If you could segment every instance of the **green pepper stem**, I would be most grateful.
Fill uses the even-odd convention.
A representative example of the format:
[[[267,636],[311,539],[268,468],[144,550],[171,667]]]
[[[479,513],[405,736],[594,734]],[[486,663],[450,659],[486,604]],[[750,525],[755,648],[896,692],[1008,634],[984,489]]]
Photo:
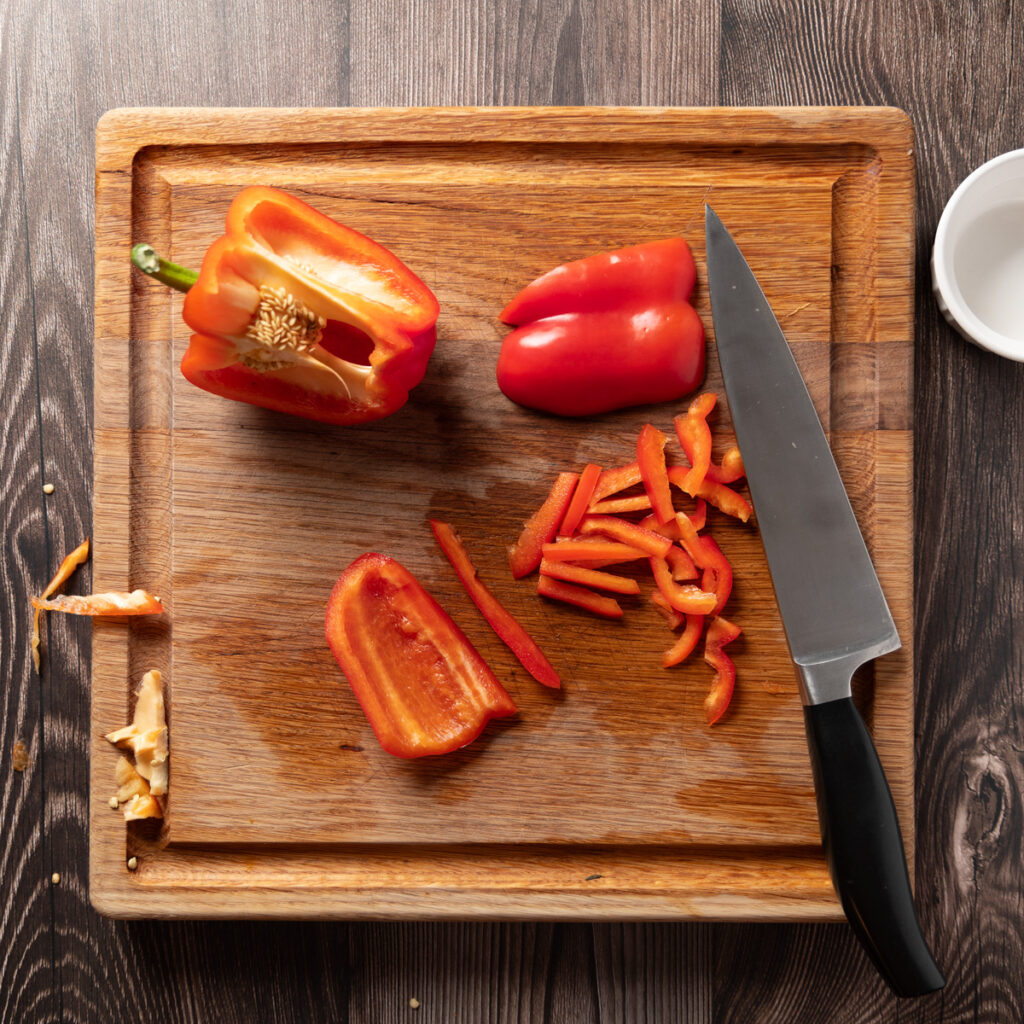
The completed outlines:
[[[194,285],[199,275],[194,271],[161,258],[149,243],[141,243],[134,246],[131,251],[131,260],[134,266],[145,274],[170,287],[185,293]]]

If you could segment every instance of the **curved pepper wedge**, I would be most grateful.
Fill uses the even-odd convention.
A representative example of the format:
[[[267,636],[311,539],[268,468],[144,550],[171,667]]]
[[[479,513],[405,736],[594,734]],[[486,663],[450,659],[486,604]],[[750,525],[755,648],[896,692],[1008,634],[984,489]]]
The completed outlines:
[[[341,575],[329,598],[326,616],[326,639],[383,749],[399,757],[410,758],[449,753],[473,742],[490,719],[509,716],[517,712],[514,702],[461,630],[409,572],[395,560],[377,553],[368,553],[355,560]]]
[[[134,262],[148,274],[187,292],[182,316],[194,333],[180,367],[191,383],[217,395],[318,421],[345,425],[385,417],[400,408],[423,376],[436,340],[437,300],[425,284],[390,251],[360,233],[338,223],[299,200],[275,189],[257,186],[240,191],[228,209],[225,235],[209,246],[198,275],[159,260],[148,246]],[[179,273],[160,274],[160,263]]]

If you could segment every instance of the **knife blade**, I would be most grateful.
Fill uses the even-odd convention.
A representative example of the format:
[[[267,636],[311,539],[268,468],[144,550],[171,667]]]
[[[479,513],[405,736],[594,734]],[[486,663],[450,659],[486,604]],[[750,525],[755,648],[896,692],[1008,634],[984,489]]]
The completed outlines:
[[[920,996],[946,984],[925,942],[915,912],[898,819],[885,775],[870,737],[852,699],[851,678],[858,666],[899,648],[900,639],[813,403],[781,328],[752,270],[724,224],[708,204],[706,208],[706,253],[714,332],[729,405],[785,632],[801,690],[823,844],[833,883],[853,930],[883,977],[900,996]]]

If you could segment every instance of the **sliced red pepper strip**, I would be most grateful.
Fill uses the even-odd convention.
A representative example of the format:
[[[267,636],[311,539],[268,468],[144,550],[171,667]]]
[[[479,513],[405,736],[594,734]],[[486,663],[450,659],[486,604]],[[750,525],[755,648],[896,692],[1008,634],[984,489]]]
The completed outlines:
[[[554,538],[564,518],[578,482],[577,473],[559,473],[546,500],[526,523],[515,545],[509,547],[509,561],[513,576],[517,579],[529,574],[539,566],[542,556],[542,547]]]
[[[561,525],[560,534],[569,537],[573,536],[580,522],[586,513],[596,486],[602,472],[601,466],[593,464],[588,464],[581,474],[571,501]]]
[[[477,651],[441,607],[403,566],[382,554],[368,553],[355,560],[341,575],[328,600],[325,626],[326,638],[384,751],[406,759],[452,752],[475,740],[489,720],[515,714],[516,706]]]
[[[567,603],[607,618],[621,618],[623,614],[621,608],[615,599],[595,593],[580,586],[556,580],[548,576],[541,575],[538,579],[537,591],[540,595]]]
[[[726,451],[722,458],[721,465],[716,465],[713,461],[709,465],[705,479],[717,483],[729,484],[741,479],[745,476],[745,468],[739,448],[734,446]]]
[[[694,650],[704,629],[704,615],[687,614],[685,618],[686,625],[675,644],[663,654],[662,666],[668,668],[679,664],[687,658]]]
[[[90,544],[87,537],[80,545],[64,558],[56,573],[41,595],[41,599],[48,598],[72,575],[76,568],[88,560]],[[41,609],[35,606],[33,617],[33,629],[31,639],[31,652],[35,669],[38,674],[41,665],[39,652],[40,644],[40,636],[39,625]]]
[[[674,544],[669,550],[666,557],[671,570],[672,578],[678,582],[697,579],[699,575],[692,559],[687,552]]]
[[[640,433],[637,443],[637,460],[645,490],[649,498],[655,515],[660,523],[668,523],[675,515],[666,468],[664,449],[667,442],[666,435],[649,424],[645,424]]]
[[[752,507],[741,494],[725,485],[705,478],[696,492],[698,499],[706,501],[725,513],[744,522],[748,521],[753,511]],[[681,466],[668,466],[667,473],[670,484],[683,489],[683,480],[690,470]]]
[[[598,571],[594,569],[575,565],[571,563],[544,559],[540,566],[541,574],[550,577],[619,594],[630,595],[639,594],[640,590],[638,582],[634,579]]]
[[[32,603],[35,609],[96,617],[113,617],[160,614],[164,610],[162,604],[152,595],[140,588],[129,593],[121,592],[111,592],[88,595],[58,595],[49,599],[33,598]]]
[[[638,462],[633,462],[626,465],[603,471],[595,488],[592,499],[595,503],[641,482],[642,477]]]
[[[543,558],[552,561],[593,562],[599,561],[609,564],[648,558],[648,553],[633,546],[596,537],[569,540],[546,544],[542,548]]]
[[[651,555],[664,558],[672,543],[670,539],[625,520],[608,516],[589,516],[582,521],[579,529],[582,534],[601,534],[644,551]]]
[[[592,514],[618,514],[626,512],[643,511],[651,508],[651,498],[646,494],[625,498],[603,500],[591,505],[588,511]],[[651,519],[656,522],[656,518],[652,516]]]
[[[560,677],[538,646],[512,614],[506,610],[479,577],[476,569],[455,530],[446,522],[430,519],[430,527],[443,552],[450,562],[467,592],[487,621],[524,667],[537,681],[548,687],[557,688],[561,685]]]
[[[741,633],[740,628],[718,616],[709,625],[705,641],[704,659],[716,672],[704,704],[707,724],[712,726],[722,717],[730,702],[735,682],[735,664],[722,648],[737,638]]]
[[[686,624],[686,616],[673,608],[660,591],[656,590],[651,593],[651,600],[659,612],[666,620],[671,630],[675,630]]]
[[[716,602],[716,594],[702,591],[698,586],[680,584],[673,580],[668,563],[664,558],[652,557],[649,560],[658,589],[673,608],[684,614],[706,615],[711,612]]]
[[[713,409],[717,400],[717,394],[710,392],[706,392],[697,397],[690,405],[686,414],[675,417],[674,424],[679,441],[691,464],[691,468],[682,482],[682,489],[694,497],[707,473],[711,458],[712,439],[707,417]]]
[[[704,572],[713,574],[713,584],[712,588],[717,598],[712,614],[716,616],[721,613],[731,593],[733,582],[733,573],[731,565],[715,540],[711,537],[706,535],[700,538],[708,562]],[[708,589],[706,583],[702,581],[703,589]]]

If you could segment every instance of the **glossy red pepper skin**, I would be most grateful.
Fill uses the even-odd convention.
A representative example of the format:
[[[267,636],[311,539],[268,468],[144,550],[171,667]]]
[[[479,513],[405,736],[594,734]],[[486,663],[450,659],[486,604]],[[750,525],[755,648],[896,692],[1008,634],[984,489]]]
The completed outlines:
[[[703,325],[693,307],[683,301],[649,306],[622,307],[601,312],[585,312],[556,315],[518,327],[504,338],[497,366],[497,381],[505,396],[523,406],[568,417],[589,416],[618,409],[673,400],[694,390],[705,377],[705,342]]]
[[[412,758],[449,753],[474,741],[489,720],[515,714],[516,706],[477,651],[441,607],[403,566],[387,556],[370,552],[355,560],[341,575],[328,600],[325,626],[327,641],[384,750],[399,757]]]
[[[660,524],[665,524],[674,519],[675,514],[666,467],[664,449],[667,442],[666,435],[647,423],[641,430],[637,444],[637,460],[645,490],[656,518]]]
[[[688,301],[697,276],[691,251],[684,239],[678,237],[641,244],[591,256],[564,264],[544,274],[525,287],[502,311],[500,318],[505,324],[520,325],[559,314],[606,311],[629,305]]]
[[[405,404],[410,389],[421,381],[436,340],[437,300],[424,283],[391,252],[362,234],[335,222],[297,199],[275,189],[257,186],[244,189],[232,202],[227,215],[226,234],[210,245],[197,280],[186,294],[182,316],[194,332],[180,368],[191,383],[217,395],[309,419],[338,424],[359,423],[389,415]],[[321,341],[308,352],[261,350],[245,335],[263,302],[260,287],[278,288],[326,321]],[[259,369],[248,356],[254,351],[260,356],[282,356],[284,366]]]
[[[478,576],[477,571],[455,530],[447,523],[431,519],[430,526],[435,538],[472,600],[494,630],[534,679],[548,687],[558,688],[562,685],[559,675],[535,642],[518,621],[497,599]]]
[[[708,627],[705,640],[705,660],[716,672],[704,703],[707,725],[712,725],[719,721],[729,705],[734,689],[736,672],[734,663],[724,648],[741,634],[741,628],[720,617],[713,619]]]
[[[516,543],[509,548],[509,564],[514,578],[521,578],[537,569],[543,556],[543,546],[554,539],[571,503],[579,479],[577,473],[565,472],[559,473],[545,501],[526,523]]]

